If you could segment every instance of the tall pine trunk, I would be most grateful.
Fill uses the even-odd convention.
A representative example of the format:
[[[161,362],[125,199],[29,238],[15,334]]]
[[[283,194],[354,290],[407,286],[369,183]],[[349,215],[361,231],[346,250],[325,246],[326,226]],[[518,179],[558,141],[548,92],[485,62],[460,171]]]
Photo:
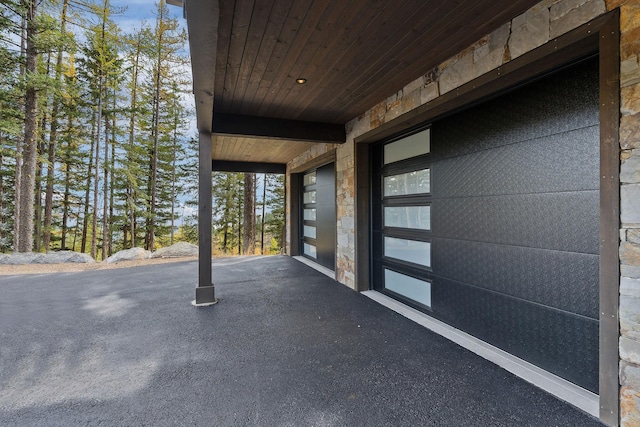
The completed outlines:
[[[35,200],[34,215],[35,213],[34,224],[34,251],[40,252],[42,248],[42,215],[43,211],[42,198],[42,189],[43,167],[42,159],[44,158],[45,152],[45,137],[47,122],[47,115],[45,111],[40,122],[40,134],[38,146],[38,154],[36,164]],[[43,110],[47,111],[47,105]]]
[[[112,131],[111,142],[111,158],[109,172],[110,170],[109,201],[109,221],[108,248],[107,255],[111,256],[113,249],[113,234],[114,212],[115,185],[114,181],[115,159],[116,124],[116,118],[115,114],[116,106],[116,101],[115,90],[114,92],[113,109],[114,113],[112,116],[112,123],[111,127]]]
[[[244,228],[242,250],[243,254],[249,254],[253,255],[255,252],[256,223],[255,225],[255,173],[244,173],[244,204],[243,220]]]
[[[67,243],[66,239],[68,231],[69,204],[71,185],[71,157],[70,153],[71,149],[71,141],[68,141],[66,149],[64,151],[64,162],[65,166],[64,179],[64,193],[62,206],[63,210],[61,230],[61,250],[67,250],[66,243]],[[69,130],[71,127],[71,119],[70,115],[68,119],[69,125]],[[71,250],[75,250],[74,246]]]
[[[160,55],[158,52],[157,70],[156,68],[154,81],[155,87],[154,100],[153,104],[154,108],[153,117],[153,127],[152,132],[153,142],[151,161],[151,183],[150,218],[148,234],[149,236],[147,250],[153,251],[154,247],[156,216],[158,167],[159,132],[160,96]]]
[[[25,122],[23,156],[23,162],[20,174],[19,193],[19,210],[18,245],[15,249],[19,252],[31,252],[33,248],[33,224],[35,179],[36,167],[36,153],[38,141],[38,93],[36,87],[32,84],[28,84],[25,95]],[[27,0],[28,9],[27,13],[26,44],[26,76],[37,74],[37,50],[35,44],[35,38],[37,34],[36,18],[38,1],[34,0]]]
[[[267,183],[266,174],[263,174],[263,190],[262,199],[261,232],[261,255],[264,255],[264,242],[265,222],[265,213],[266,199],[266,195]]]
[[[135,54],[133,64],[132,84],[130,98],[130,109],[129,132],[129,142],[127,156],[128,164],[133,166],[134,162],[135,138],[135,128],[137,116],[137,97],[138,85],[139,63],[141,51],[141,33],[138,33],[136,37]],[[127,202],[126,204],[128,212],[129,228],[131,237],[130,248],[135,247],[136,225],[136,218],[135,213],[136,205],[135,200],[136,198],[134,182],[134,176],[130,170],[127,177]],[[127,239],[126,232],[127,228],[125,226],[124,231],[124,239],[123,244],[125,248]]]
[[[102,260],[104,261],[107,257],[109,236],[108,235],[109,231],[108,204],[109,200],[107,196],[109,191],[108,187],[109,183],[108,179],[109,173],[109,140],[110,124],[109,117],[105,117],[104,150],[103,175],[103,210],[102,233]]]
[[[88,227],[90,200],[91,186],[93,175],[93,162],[95,146],[96,120],[96,115],[93,111],[91,122],[91,138],[89,154],[89,161],[87,169],[86,182],[84,200],[84,206],[83,225],[81,243],[81,252],[85,254],[86,250]]]
[[[60,106],[60,97],[54,94],[53,99],[53,104],[51,116],[51,121],[48,152],[48,158],[49,166],[47,171],[46,188],[44,215],[44,224],[43,245],[47,251],[50,245],[53,204],[53,194],[57,138],[58,122],[58,117]],[[63,50],[61,46],[57,52],[55,71],[55,82],[61,81],[62,71]],[[69,0],[64,0],[60,19],[61,23],[60,31],[63,36],[66,30],[66,13]],[[64,243],[61,248],[64,249]]]
[[[176,178],[177,156],[177,123],[174,123],[173,145],[172,172],[171,204],[171,223],[170,240],[170,244],[173,245],[174,243],[175,211],[176,193]]]
[[[21,192],[21,176],[23,160],[23,139],[24,133],[20,133],[17,138],[16,145],[15,171],[14,180],[15,185],[14,200],[14,217],[13,240],[13,247],[15,251],[19,251],[20,244]],[[27,15],[22,11],[21,22],[20,53],[20,75],[21,79],[25,79],[26,67],[26,51],[27,29]]]
[[[103,79],[101,73],[99,77],[97,116],[95,144],[95,169],[93,193],[92,222],[91,254],[91,255],[95,260],[97,257],[97,238],[98,216],[99,179],[100,149],[100,145],[102,118],[103,85]]]

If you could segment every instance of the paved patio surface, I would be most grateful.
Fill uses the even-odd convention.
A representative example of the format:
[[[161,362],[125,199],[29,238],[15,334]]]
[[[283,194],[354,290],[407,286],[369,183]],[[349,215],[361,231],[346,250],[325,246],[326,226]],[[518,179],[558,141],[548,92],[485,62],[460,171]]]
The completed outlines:
[[[490,426],[599,426],[598,421],[479,357],[290,258],[281,256],[214,259],[214,279],[220,304],[207,308],[192,308],[198,263],[188,262],[103,271],[0,277],[0,425],[5,426]]]

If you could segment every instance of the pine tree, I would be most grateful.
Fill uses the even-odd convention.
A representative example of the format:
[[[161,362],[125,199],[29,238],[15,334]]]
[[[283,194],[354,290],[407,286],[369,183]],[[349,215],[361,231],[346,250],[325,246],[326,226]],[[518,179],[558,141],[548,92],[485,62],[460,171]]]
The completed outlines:
[[[11,42],[12,38],[19,37],[22,27],[14,22],[21,22],[20,11],[20,5],[15,1],[0,9],[0,73],[0,136],[0,252],[6,252],[13,249],[14,235],[14,219],[17,211],[15,203],[18,193],[16,189],[16,171],[19,171],[19,146],[21,142],[21,136],[23,120],[22,93],[19,89],[19,82],[22,65],[19,43]]]
[[[56,155],[56,149],[58,142],[59,114],[62,100],[60,92],[55,91],[52,98],[51,120],[47,158],[48,162],[46,182],[46,191],[44,211],[43,244],[45,251],[49,249],[51,237],[51,229],[53,213],[53,201]],[[57,49],[55,69],[55,83],[60,82],[63,76],[63,54],[73,43],[73,38],[68,34],[66,29],[68,10],[70,0],[63,0],[60,16],[60,21],[59,40],[56,47]]]
[[[103,122],[108,123],[104,116],[104,111],[108,98],[108,84],[120,72],[121,60],[119,56],[120,47],[117,28],[110,18],[110,9],[109,0],[104,0],[103,5],[93,7],[99,23],[91,26],[87,35],[87,43],[84,49],[85,58],[84,62],[86,74],[96,108],[94,115],[95,119],[95,132],[92,139],[92,145],[95,150],[94,157],[94,169],[92,211],[91,256],[95,258],[97,254],[100,172],[101,139],[105,137],[108,142],[108,131],[102,132]],[[105,143],[104,151],[105,155],[103,169],[108,167],[108,143]],[[106,259],[106,253],[103,242],[102,258]],[[103,186],[103,198],[108,196]],[[108,215],[103,206],[103,216]]]
[[[272,234],[280,250],[284,247],[285,237],[285,198],[284,175],[279,175],[267,174],[265,186],[268,186],[268,195],[266,204],[271,214],[265,220],[267,231]]]
[[[242,209],[244,182],[244,178],[242,173],[225,173],[215,172],[212,177],[213,181],[213,224],[214,228],[219,235],[220,248],[223,253],[232,253],[237,244],[239,252],[241,249]]]
[[[34,213],[37,144],[38,140],[38,63],[37,40],[38,27],[37,18],[39,1],[34,0],[26,0],[26,54],[25,59],[26,63],[25,70],[26,86],[24,110],[25,108],[24,139],[22,153],[23,157],[20,174],[20,180],[17,184],[18,195],[16,205],[19,206],[18,226],[15,249],[19,252],[30,252],[33,247]]]
[[[178,69],[186,64],[186,59],[181,52],[186,40],[186,34],[184,30],[180,31],[177,20],[169,17],[168,9],[165,2],[161,0],[157,6],[155,26],[152,31],[146,54],[150,64],[151,84],[146,85],[146,95],[152,107],[150,119],[148,123],[149,135],[149,173],[147,187],[147,193],[149,208],[146,224],[145,247],[149,250],[154,250],[156,234],[167,227],[160,225],[169,220],[170,215],[165,202],[171,197],[167,194],[163,194],[170,186],[165,186],[171,175],[170,171],[172,158],[172,119],[168,113],[167,100],[173,84],[179,77]]]

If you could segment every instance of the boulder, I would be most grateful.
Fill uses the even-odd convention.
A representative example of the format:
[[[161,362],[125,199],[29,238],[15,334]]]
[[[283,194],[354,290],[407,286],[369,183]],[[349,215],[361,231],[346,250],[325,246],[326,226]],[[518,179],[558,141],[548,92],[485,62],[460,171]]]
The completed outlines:
[[[127,261],[145,259],[150,259],[151,253],[141,248],[136,247],[129,249],[120,251],[116,253],[109,257],[106,261],[108,263],[115,263],[123,261]]]
[[[61,252],[39,253],[35,253],[31,252],[27,253],[22,253],[4,254],[0,256],[0,264],[18,265],[31,264],[49,264],[72,263],[92,263],[96,261],[93,258],[87,254],[79,253],[71,251],[59,251]]]
[[[41,263],[49,264],[66,263],[94,263],[95,261],[89,254],[81,253],[70,251],[60,251],[58,252],[53,252],[45,254],[45,256],[38,261]]]
[[[160,248],[151,255],[151,258],[160,258],[181,257],[185,257],[198,256],[198,246],[190,243],[184,242],[178,242],[178,243],[164,248]]]
[[[29,252],[23,253],[17,253],[9,254],[5,257],[0,260],[3,264],[16,265],[28,264],[37,263],[41,263],[41,260],[44,258],[45,254]]]

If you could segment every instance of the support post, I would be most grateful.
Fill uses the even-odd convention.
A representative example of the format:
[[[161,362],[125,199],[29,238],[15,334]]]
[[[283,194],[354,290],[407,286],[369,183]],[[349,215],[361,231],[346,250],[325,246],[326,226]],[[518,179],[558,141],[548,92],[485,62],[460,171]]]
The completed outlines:
[[[211,260],[212,250],[211,246],[212,230],[212,163],[211,159],[212,147],[212,140],[210,132],[199,132],[199,178],[198,217],[199,269],[198,284],[196,290],[196,298],[192,304],[196,306],[206,306],[218,303],[215,297],[214,286],[212,279],[212,271]]]

